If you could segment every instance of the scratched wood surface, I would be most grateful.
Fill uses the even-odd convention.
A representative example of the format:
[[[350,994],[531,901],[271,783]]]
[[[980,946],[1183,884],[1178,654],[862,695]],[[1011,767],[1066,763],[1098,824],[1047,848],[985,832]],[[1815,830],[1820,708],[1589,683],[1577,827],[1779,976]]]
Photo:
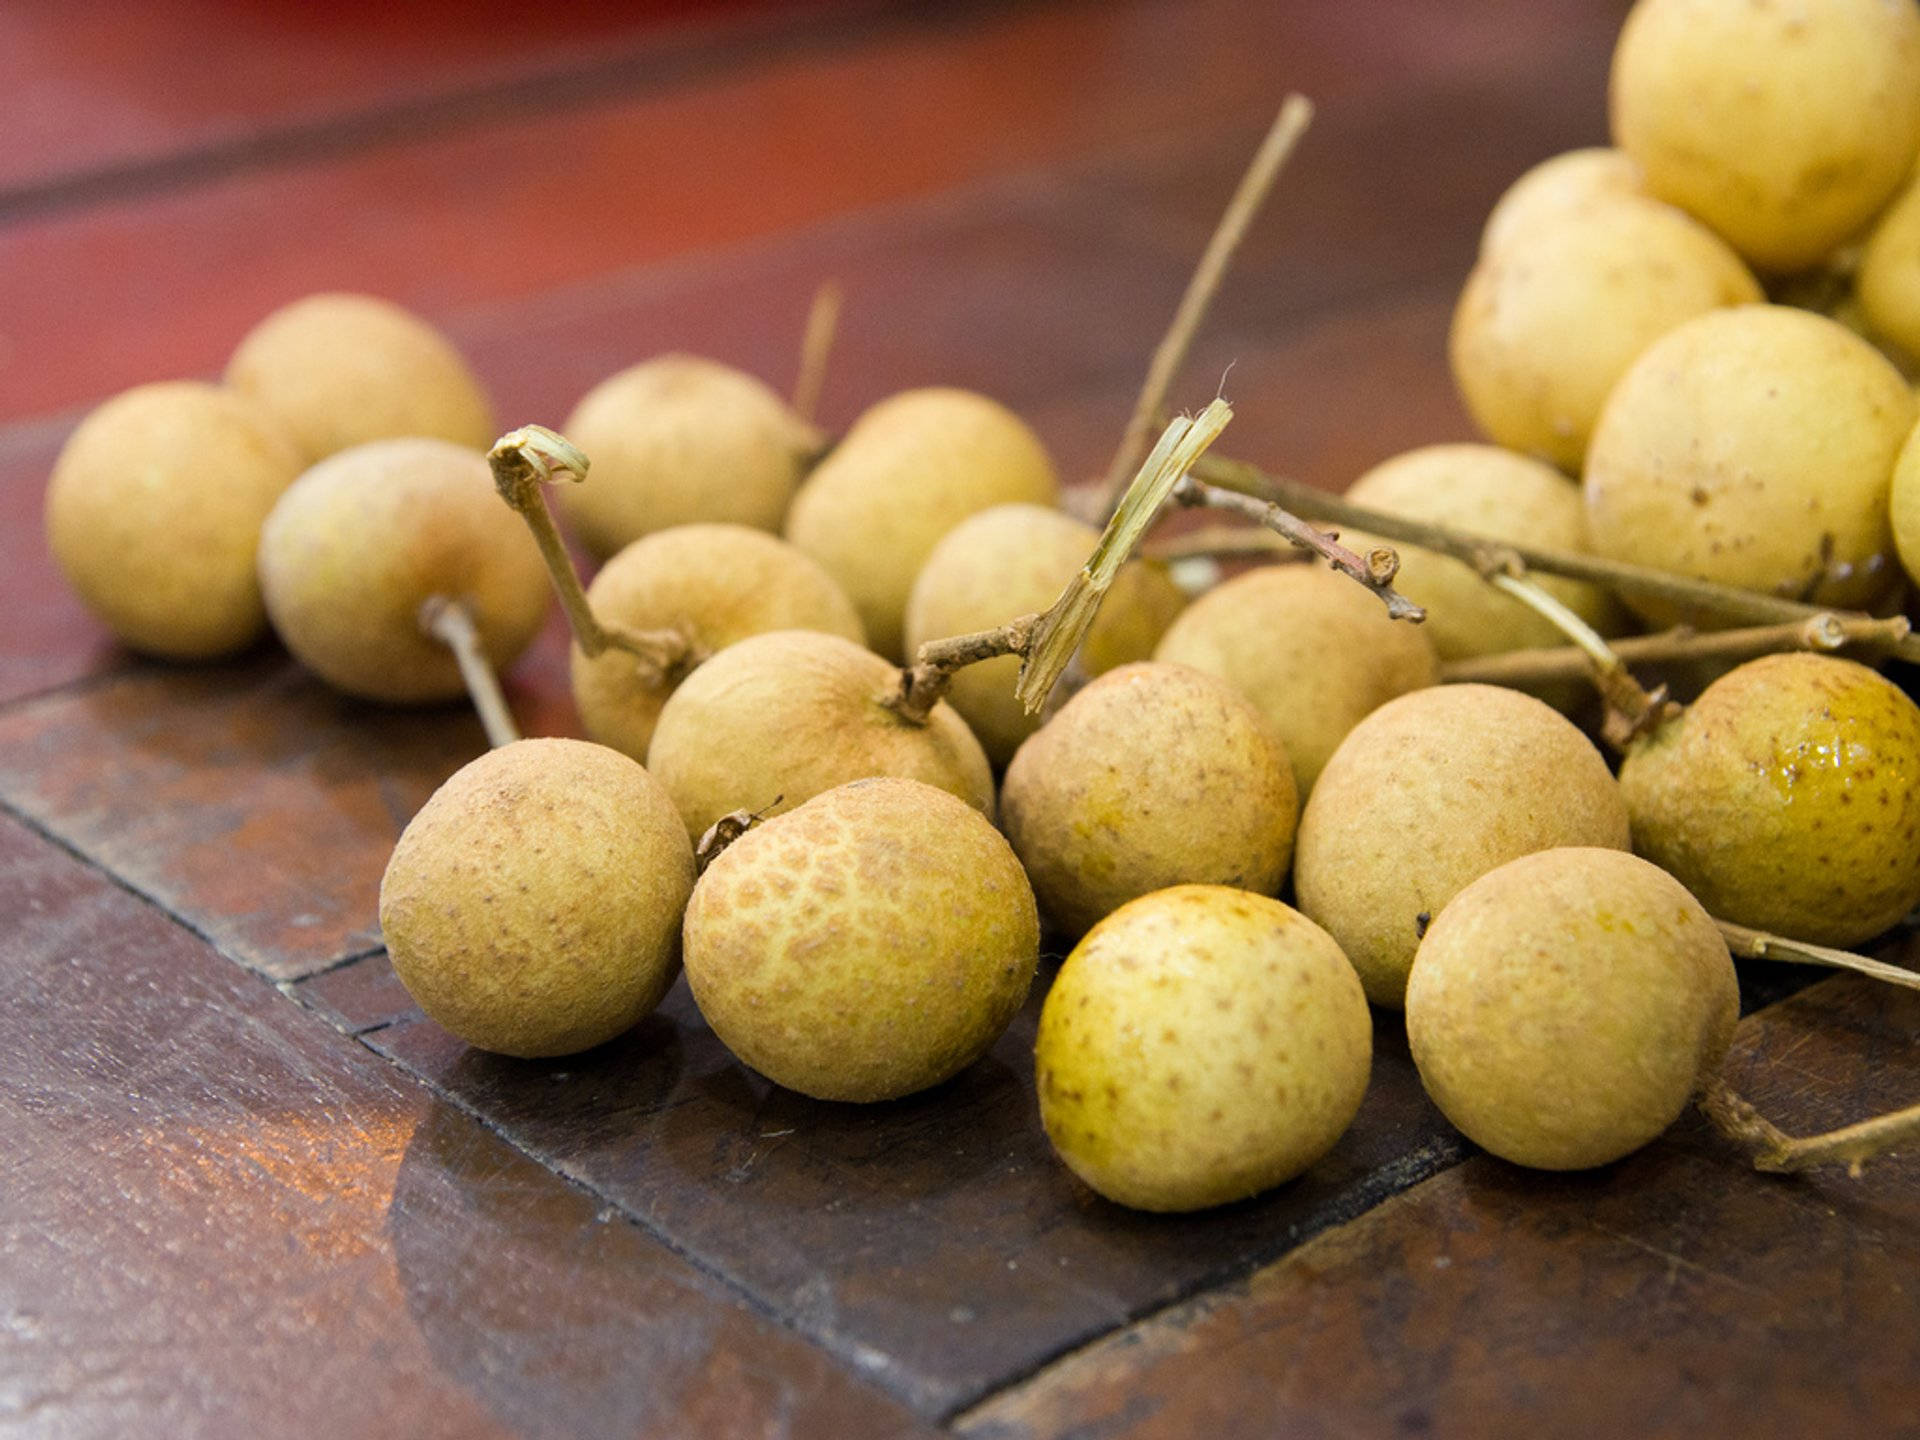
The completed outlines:
[[[468,351],[508,421],[557,421],[593,381],[652,352],[696,349],[788,385],[809,294],[831,275],[850,297],[822,411],[836,427],[888,390],[937,381],[988,390],[1029,416],[1072,478],[1103,466],[1145,362],[1228,190],[1286,88],[1320,102],[1315,129],[1231,277],[1174,398],[1234,397],[1233,448],[1332,487],[1410,445],[1470,434],[1443,369],[1446,322],[1488,205],[1527,163],[1602,136],[1605,59],[1624,6],[1604,0],[1278,5],[1187,0],[909,5],[856,0],[292,7],[241,0],[22,0],[0,24],[0,917],[0,1428],[35,1435],[1083,1435],[1920,1434],[1915,1165],[1806,1183],[1757,1178],[1697,1123],[1599,1175],[1543,1180],[1473,1154],[1423,1099],[1395,1023],[1382,1017],[1374,1084],[1356,1129],[1300,1183],[1214,1215],[1158,1220],[1107,1206],[1050,1160],[1031,1099],[1032,1005],[984,1062],[929,1095],[871,1109],[805,1103],[731,1064],[680,989],[630,1037],[566,1063],[524,1064],[471,1053],[414,1010],[379,949],[374,890],[398,828],[482,740],[460,706],[403,713],[332,696],[271,645],[216,667],[159,666],[121,652],[56,581],[40,540],[40,487],[83,408],[138,380],[216,373],[237,337],[272,306],[317,288],[372,289],[427,313]],[[1749,977],[1736,1077],[1791,1125],[1823,1125],[1920,1096],[1915,1006],[1842,983],[1766,1008],[1805,979],[1772,967]],[[524,729],[576,734],[556,623],[506,682]]]

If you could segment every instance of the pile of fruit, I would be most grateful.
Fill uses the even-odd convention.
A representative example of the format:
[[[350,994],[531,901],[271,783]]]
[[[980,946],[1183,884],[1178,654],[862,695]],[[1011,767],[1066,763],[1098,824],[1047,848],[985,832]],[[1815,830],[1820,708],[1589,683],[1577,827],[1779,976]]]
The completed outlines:
[[[1913,1114],[1802,1142],[1779,1135],[1717,1079],[1738,1011],[1730,944],[1837,964],[1920,905],[1920,707],[1870,665],[1820,652],[1858,643],[1867,659],[1917,659],[1898,605],[1920,562],[1920,409],[1903,370],[1920,350],[1920,6],[1901,0],[1766,9],[1730,0],[1640,0],[1614,56],[1614,149],[1559,156],[1521,178],[1494,211],[1452,330],[1454,375],[1489,444],[1432,446],[1385,462],[1351,486],[1344,546],[1271,502],[1312,498],[1200,453],[1225,421],[1224,406],[1121,455],[1104,530],[1068,513],[1045,448],[1020,419],[983,395],[933,388],[883,398],[836,439],[751,376],[684,355],[647,360],[593,388],[556,435],[533,426],[498,441],[487,400],[445,339],[383,301],[320,295],[277,312],[242,342],[221,385],[148,385],[101,406],[62,452],[47,497],[50,543],[75,588],[129,646],[180,660],[232,653],[272,626],[297,659],[343,692],[402,705],[473,693],[497,747],[456,773],[405,829],[386,872],[379,912],[395,970],[427,1015],[474,1045],[518,1057],[574,1053],[634,1026],[684,968],[699,1010],[740,1061],[780,1084],[830,1101],[880,1101],[938,1084],[981,1056],[1025,1001],[1047,933],[1072,946],[1046,997],[1037,1041],[1038,1106],[1060,1157],[1100,1194],[1143,1209],[1190,1210],[1258,1193],[1309,1168],[1351,1124],[1369,1080],[1373,1006],[1402,1011],[1426,1089],[1469,1138],[1521,1165],[1603,1165],[1658,1136],[1695,1098],[1771,1167],[1860,1160],[1917,1129]],[[1130,554],[1166,495],[1254,518],[1333,563],[1262,563],[1190,599],[1160,559]],[[491,682],[541,627],[551,579],[573,625],[572,688],[589,741],[518,738]],[[1590,666],[1611,706],[1617,768],[1576,723]],[[546,504],[548,488],[599,572],[583,590]],[[1662,661],[1686,708],[1628,678],[1621,657]],[[1076,655],[1051,712],[1036,713],[1048,649]],[[1610,646],[1631,625],[1675,627]]]

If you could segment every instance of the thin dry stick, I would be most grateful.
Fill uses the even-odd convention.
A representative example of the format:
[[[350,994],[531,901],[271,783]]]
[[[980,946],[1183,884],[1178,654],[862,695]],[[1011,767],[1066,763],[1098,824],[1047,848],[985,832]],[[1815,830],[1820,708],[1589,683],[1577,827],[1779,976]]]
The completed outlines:
[[[1920,989],[1920,973],[1850,952],[1800,941],[1716,919],[1716,923],[1733,954],[1739,957],[1807,964],[1848,971],[1906,988]]]
[[[448,646],[453,652],[472,702],[492,748],[513,744],[521,737],[467,607],[460,600],[435,595],[422,604],[419,616],[421,628]]]
[[[817,288],[810,306],[802,342],[800,362],[790,407],[798,417],[810,425],[814,423],[817,406],[823,387],[843,301],[842,289],[837,282],[828,279]]]
[[[1713,658],[1740,659],[1794,649],[1831,653],[1850,648],[1888,649],[1911,634],[1911,623],[1903,616],[1885,618],[1824,612],[1807,620],[1721,631],[1697,632],[1686,626],[1652,635],[1610,640],[1611,651],[1628,663],[1664,663]],[[1589,673],[1590,658],[1577,646],[1510,651],[1449,662],[1440,667],[1443,680],[1515,685],[1574,678]]]
[[[1321,522],[1351,527],[1453,556],[1480,569],[1488,552],[1506,551],[1529,569],[1585,580],[1625,593],[1664,600],[1680,606],[1761,624],[1801,622],[1832,612],[1850,618],[1872,618],[1821,606],[1583,554],[1499,540],[1358,505],[1305,484],[1268,473],[1244,461],[1209,455],[1195,470],[1198,479],[1284,505],[1299,514]],[[1896,658],[1920,664],[1920,636],[1909,635],[1891,643],[1888,650]]]
[[[901,671],[899,689],[886,703],[912,723],[924,724],[959,668],[1010,653],[1023,659],[1014,691],[1030,715],[1039,711],[1071,661],[1115,579],[1175,486],[1231,419],[1231,407],[1217,398],[1197,418],[1172,420],[1139,471],[1088,560],[1046,612],[1021,616],[996,629],[928,642],[920,648],[914,664]]]
[[[1215,508],[1251,518],[1294,545],[1322,556],[1335,568],[1377,594],[1387,606],[1389,617],[1417,622],[1425,619],[1425,610],[1395,590],[1391,583],[1398,570],[1398,555],[1386,546],[1374,548],[1364,557],[1339,544],[1335,534],[1320,531],[1277,504],[1231,489],[1213,485],[1190,475],[1174,487],[1173,498],[1182,505]]]
[[[1305,561],[1309,556],[1309,551],[1295,547],[1272,530],[1257,526],[1202,526],[1181,534],[1147,542],[1140,549],[1144,558],[1165,562],[1205,558],[1255,558],[1276,562]]]
[[[1188,285],[1170,327],[1155,352],[1134,409],[1102,485],[1102,517],[1109,517],[1118,509],[1125,488],[1147,444],[1167,394],[1233,256],[1276,179],[1312,118],[1313,106],[1302,95],[1289,94],[1224,213]]]
[[[1835,1130],[1808,1137],[1791,1137],[1758,1113],[1754,1106],[1731,1089],[1724,1079],[1716,1076],[1701,1096],[1701,1107],[1721,1132],[1751,1152],[1754,1168],[1766,1172],[1793,1173],[1828,1164],[1844,1164],[1857,1177],[1867,1161],[1898,1149],[1906,1142],[1920,1138],[1920,1105],[1909,1107]]]
[[[584,482],[590,464],[585,454],[558,433],[540,425],[527,425],[500,437],[487,455],[498,491],[509,506],[523,517],[539,548],[577,644],[588,658],[594,658],[611,648],[625,651],[666,678],[698,664],[706,656],[687,634],[675,630],[635,632],[602,623],[593,612],[548,506],[544,486],[560,478]]]

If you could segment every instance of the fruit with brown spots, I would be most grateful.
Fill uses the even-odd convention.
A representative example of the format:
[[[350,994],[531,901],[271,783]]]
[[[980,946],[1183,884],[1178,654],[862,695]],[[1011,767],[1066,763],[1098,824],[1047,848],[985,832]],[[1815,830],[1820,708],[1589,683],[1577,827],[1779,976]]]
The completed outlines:
[[[1323,771],[1302,816],[1294,869],[1300,909],[1331,933],[1357,969],[1371,1002],[1397,1008],[1403,1004],[1408,972],[1426,926],[1465,885],[1505,862],[1536,851],[1567,845],[1629,849],[1627,807],[1603,757],[1576,727],[1540,700],[1497,686],[1459,684],[1414,691],[1377,709],[1350,732]]]
[[[380,925],[396,974],[429,1017],[473,1046],[517,1057],[562,1056],[600,1044],[629,1029],[658,1003],[677,974],[681,919],[695,878],[691,846],[668,797],[640,765],[605,747],[568,739],[529,739],[489,752],[455,773],[407,825],[386,868],[380,895]]]
[[[1065,961],[1043,1007],[1036,1044],[1036,1075],[1043,1125],[1062,1160],[1094,1190],[1121,1204],[1153,1211],[1189,1211],[1242,1199],[1298,1176],[1331,1149],[1356,1115],[1368,1083],[1373,1031],[1364,993],[1340,948],[1325,931],[1280,901],[1219,886],[1185,885],[1156,892],[1122,906],[1087,934]]]
[[[1039,933],[1033,894],[1011,849],[979,811],[935,788],[907,779],[881,778],[839,786],[757,826],[727,846],[700,877],[685,917],[685,965],[695,1000],[716,1034],[743,1062],[780,1085],[820,1099],[869,1102],[902,1097],[945,1080],[978,1059],[1000,1035],[1024,1001],[1037,965]]]
[[[1619,773],[1637,851],[1675,875],[1716,917],[1820,944],[1847,946],[1880,934],[1920,903],[1920,709],[1898,687],[1865,666],[1835,657],[1800,653],[1761,657],[1716,680],[1683,714],[1634,746]]]
[[[1713,921],[1679,882],[1641,858],[1607,849],[1564,848],[1524,856],[1481,876],[1446,904],[1419,947],[1406,992],[1406,1023],[1412,1054],[1426,1090],[1449,1120],[1477,1144],[1513,1163],[1568,1171],[1606,1164],[1637,1149],[1665,1131],[1720,1068],[1738,1017],[1738,988],[1731,957]]]

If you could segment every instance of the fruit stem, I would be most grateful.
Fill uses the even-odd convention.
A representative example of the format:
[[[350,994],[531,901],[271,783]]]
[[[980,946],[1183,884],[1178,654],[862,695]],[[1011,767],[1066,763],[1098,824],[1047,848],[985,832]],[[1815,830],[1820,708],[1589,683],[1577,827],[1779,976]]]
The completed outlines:
[[[968,665],[1010,654],[1026,659],[1043,616],[1035,613],[1021,616],[996,629],[930,641],[919,647],[914,665],[901,669],[899,691],[887,702],[890,708],[912,724],[924,725],[950,685],[953,675]]]
[[[1614,653],[1627,662],[1657,663],[1709,658],[1743,659],[1778,651],[1798,649],[1831,653],[1851,647],[1884,648],[1897,644],[1911,633],[1911,624],[1903,615],[1883,618],[1823,611],[1807,620],[1721,631],[1697,632],[1684,626],[1652,635],[1623,638],[1609,642]],[[1589,657],[1576,646],[1511,651],[1449,662],[1441,670],[1443,680],[1511,684],[1573,678],[1589,672]]]
[[[1313,116],[1313,105],[1300,94],[1289,94],[1214,231],[1168,329],[1157,348],[1122,439],[1102,483],[1101,517],[1110,518],[1118,509],[1126,487],[1144,452],[1169,388],[1183,362],[1237,248]]]
[[[1144,558],[1169,563],[1188,559],[1249,557],[1280,563],[1307,560],[1309,552],[1292,545],[1275,532],[1263,526],[1222,526],[1199,526],[1187,532],[1146,543],[1141,548]]]
[[[549,508],[544,486],[559,477],[584,482],[590,463],[587,456],[563,436],[541,425],[527,425],[502,436],[487,454],[498,491],[509,506],[521,515],[534,537],[577,644],[589,659],[613,648],[626,651],[665,679],[684,674],[708,656],[683,630],[635,632],[604,624],[595,616]]]
[[[1920,989],[1920,973],[1850,952],[1795,940],[1717,919],[1716,923],[1734,956],[1807,964],[1849,971],[1905,988]]]
[[[796,416],[810,427],[815,423],[815,416],[837,330],[843,299],[842,289],[836,281],[826,280],[816,289],[809,309],[802,341],[799,366],[791,400],[791,408]]]
[[[1867,1161],[1896,1149],[1905,1142],[1920,1136],[1920,1106],[1912,1106],[1835,1130],[1808,1137],[1791,1137],[1760,1115],[1753,1105],[1731,1089],[1718,1075],[1707,1086],[1701,1098],[1701,1107],[1721,1133],[1751,1152],[1754,1168],[1771,1173],[1797,1173],[1825,1164],[1845,1164],[1856,1178]]]
[[[491,747],[498,748],[517,742],[521,737],[467,606],[458,599],[438,595],[429,597],[419,609],[420,628],[449,647],[453,653],[472,702],[478,714]]]
[[[1592,582],[1625,594],[1638,595],[1758,624],[1801,622],[1833,612],[1848,620],[1873,618],[1856,611],[1843,611],[1589,555],[1503,541],[1362,506],[1301,482],[1267,473],[1246,461],[1211,455],[1196,467],[1197,477],[1225,488],[1281,504],[1313,520],[1363,529],[1390,539],[1445,553],[1473,565],[1476,553],[1490,548],[1507,550],[1529,569]],[[1920,637],[1910,634],[1888,642],[1889,653],[1905,662],[1920,663]]]
[[[1182,505],[1210,507],[1249,517],[1297,547],[1321,555],[1334,568],[1374,592],[1385,603],[1390,617],[1417,623],[1425,619],[1425,610],[1391,587],[1400,565],[1397,553],[1385,545],[1372,549],[1364,557],[1338,543],[1337,532],[1323,532],[1278,505],[1232,489],[1210,484],[1190,474],[1176,486],[1173,498]]]

